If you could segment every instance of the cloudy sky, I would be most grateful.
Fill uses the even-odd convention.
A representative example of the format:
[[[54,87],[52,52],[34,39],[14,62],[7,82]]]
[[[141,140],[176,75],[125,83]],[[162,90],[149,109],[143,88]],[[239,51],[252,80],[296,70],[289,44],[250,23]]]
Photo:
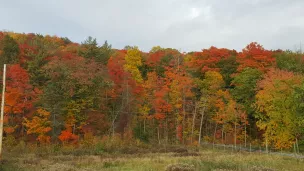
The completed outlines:
[[[73,41],[81,42],[88,36],[95,37],[101,45],[105,39],[116,48],[122,48],[126,45],[135,45],[139,46],[141,50],[149,51],[152,46],[159,45],[163,47],[169,47],[178,49],[182,51],[196,51],[212,46],[223,47],[240,50],[253,41],[258,42],[268,49],[289,49],[293,50],[300,47],[301,40],[304,48],[304,0],[0,0],[0,30],[30,33],[32,32],[67,37]]]

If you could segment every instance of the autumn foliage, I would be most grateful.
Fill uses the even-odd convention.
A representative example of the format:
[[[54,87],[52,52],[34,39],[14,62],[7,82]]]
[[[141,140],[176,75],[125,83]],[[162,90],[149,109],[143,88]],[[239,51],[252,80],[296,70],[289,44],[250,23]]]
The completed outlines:
[[[277,149],[290,148],[296,143],[303,141],[303,119],[304,75],[303,54],[289,51],[276,50],[267,50],[261,45],[255,42],[249,44],[240,52],[224,48],[210,47],[197,52],[182,53],[175,49],[155,46],[148,52],[144,52],[135,46],[127,46],[123,49],[114,49],[106,42],[99,47],[96,39],[90,37],[82,43],[75,43],[66,38],[46,35],[0,32],[0,64],[8,63],[6,84],[4,126],[5,136],[13,136],[17,140],[22,139],[32,143],[38,142],[44,144],[60,142],[65,145],[70,144],[82,144],[88,135],[92,137],[108,137],[114,143],[118,136],[120,141],[141,143],[168,144],[198,144],[205,141],[215,143],[247,145],[254,142],[258,145],[267,145]]]
[[[32,118],[31,120],[24,118],[24,123],[22,123],[26,126],[27,130],[27,134],[36,134],[37,138],[37,142],[38,141],[41,143],[50,143],[50,136],[48,136],[49,131],[51,131],[51,121],[49,120],[50,114],[50,113],[43,109],[37,109],[36,113],[35,114]]]
[[[247,67],[251,68],[255,68],[263,72],[265,72],[275,63],[275,59],[273,56],[272,52],[268,50],[265,50],[262,46],[255,42],[254,42],[252,43],[251,43],[244,48],[242,52],[237,55],[237,60],[239,63],[238,71],[242,71],[243,69]]]

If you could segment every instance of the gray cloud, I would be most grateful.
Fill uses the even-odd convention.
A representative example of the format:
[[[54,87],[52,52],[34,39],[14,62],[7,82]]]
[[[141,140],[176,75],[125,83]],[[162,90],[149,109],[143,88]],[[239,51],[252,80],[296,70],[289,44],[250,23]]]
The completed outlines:
[[[212,45],[219,47],[225,47],[240,50],[252,41],[256,41],[270,49],[294,49],[295,45],[304,40],[304,1],[300,0],[211,0],[155,0],[151,1],[145,0],[85,0],[55,0],[51,1],[43,0],[29,0],[25,1],[9,0],[0,0],[0,29],[18,32],[31,32],[69,37],[72,41],[81,42],[88,36],[94,36],[101,44],[105,39],[116,48],[121,48],[127,45],[138,45],[142,50],[147,51],[153,46],[157,45],[175,48],[185,51],[192,51],[210,47]]]

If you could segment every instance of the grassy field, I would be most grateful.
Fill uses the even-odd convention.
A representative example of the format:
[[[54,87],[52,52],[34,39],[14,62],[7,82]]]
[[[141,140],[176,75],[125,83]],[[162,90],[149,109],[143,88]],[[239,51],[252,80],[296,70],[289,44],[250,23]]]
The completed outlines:
[[[134,171],[163,171],[161,170],[176,171],[198,170],[207,171],[233,171],[237,170],[241,171],[245,170],[254,171],[273,171],[277,170],[292,171],[302,171],[304,167],[303,159],[299,159],[288,157],[255,153],[226,151],[222,150],[214,150],[206,148],[195,149],[183,148],[176,148],[164,151],[158,150],[150,152],[146,149],[142,150],[127,150],[123,152],[119,151],[110,153],[106,152],[98,154],[91,154],[89,153],[76,151],[68,153],[53,153],[49,154],[40,149],[36,152],[27,153],[21,152],[6,152],[3,154],[3,158],[0,169],[4,171],[16,171],[20,170],[31,171],[38,171],[42,170],[49,171],[92,171],[96,170],[115,171]]]

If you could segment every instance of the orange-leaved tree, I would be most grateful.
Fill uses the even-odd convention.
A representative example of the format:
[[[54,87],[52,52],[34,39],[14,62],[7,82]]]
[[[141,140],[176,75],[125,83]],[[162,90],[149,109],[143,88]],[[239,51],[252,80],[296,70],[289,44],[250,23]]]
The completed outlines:
[[[49,119],[50,117],[50,113],[47,111],[43,109],[39,108],[31,119],[25,118],[23,123],[27,129],[27,134],[36,134],[37,136],[37,140],[41,143],[49,143],[50,141],[50,136],[48,136],[49,131],[51,131],[51,122]]]
[[[61,130],[61,134],[57,137],[61,140],[62,143],[77,143],[79,138],[80,137],[74,134],[76,120],[73,114],[69,113],[66,119],[65,123],[65,127],[66,129],[62,131]]]
[[[203,73],[209,71],[219,71],[219,69],[217,65],[217,63],[223,59],[226,59],[236,53],[236,51],[223,48],[217,48],[213,46],[212,46],[208,49],[204,49],[200,52],[193,52],[193,53],[188,55],[189,57],[187,64],[190,70],[198,70]]]
[[[271,67],[275,63],[275,59],[273,56],[272,52],[263,48],[261,45],[255,42],[252,42],[243,49],[237,56],[237,61],[240,65],[238,67],[238,71],[241,71],[246,68],[254,68],[259,70],[263,72],[267,72],[270,66]]]
[[[6,89],[5,98],[5,120],[8,122],[4,124],[6,128],[5,130],[9,130],[10,133],[19,133],[23,134],[24,130],[22,126],[23,119],[32,107],[33,100],[35,99],[35,94],[32,87],[29,82],[29,75],[26,70],[22,68],[19,64],[16,64],[8,66],[7,73]]]

